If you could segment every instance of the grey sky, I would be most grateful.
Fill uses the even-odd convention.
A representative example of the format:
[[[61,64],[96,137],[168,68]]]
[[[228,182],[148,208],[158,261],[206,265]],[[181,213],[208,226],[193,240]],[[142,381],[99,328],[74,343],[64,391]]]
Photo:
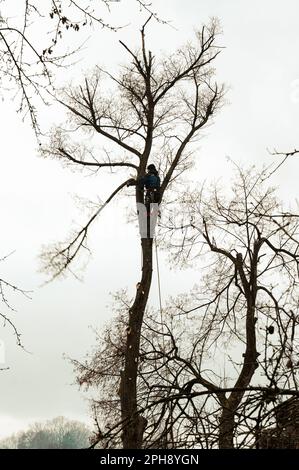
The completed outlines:
[[[110,292],[127,287],[131,295],[138,280],[139,247],[136,242],[137,230],[134,224],[128,225],[124,213],[125,201],[107,208],[93,229],[90,242],[94,254],[84,273],[84,283],[69,277],[41,287],[46,278],[38,272],[38,256],[42,245],[57,240],[63,240],[68,233],[73,221],[85,220],[86,215],[77,209],[73,194],[97,200],[108,195],[111,180],[115,185],[120,178],[106,174],[89,177],[63,169],[58,163],[37,157],[37,145],[28,122],[23,123],[15,111],[15,105],[7,99],[0,104],[1,142],[0,202],[1,208],[0,257],[11,251],[17,250],[5,263],[1,263],[1,276],[26,289],[33,291],[31,301],[15,295],[9,299],[18,312],[12,315],[20,331],[28,353],[16,347],[14,339],[8,327],[0,329],[0,338],[5,342],[6,364],[11,370],[0,373],[0,436],[4,436],[34,420],[51,418],[60,415],[84,420],[88,419],[87,404],[75,386],[70,385],[74,379],[71,366],[63,358],[63,354],[82,359],[94,343],[94,336],[89,326],[97,327],[110,317]],[[231,175],[232,167],[226,156],[243,163],[268,164],[273,161],[266,149],[292,150],[296,145],[299,110],[299,3],[294,0],[283,2],[276,0],[251,1],[239,0],[153,0],[154,6],[161,16],[172,21],[174,28],[153,24],[147,34],[148,45],[157,56],[161,50],[170,51],[193,37],[193,30],[212,16],[219,16],[224,34],[218,40],[225,48],[217,61],[217,78],[228,85],[227,104],[216,118],[214,125],[204,131],[204,137],[200,142],[196,168],[193,178],[200,181]],[[136,44],[142,19],[133,5],[133,0],[123,0],[111,6],[115,20],[129,25],[117,34],[102,31],[92,38],[79,63],[73,69],[57,78],[62,82],[69,78],[83,76],[84,71],[99,63],[115,70],[117,63],[126,61],[127,57],[118,43],[119,38],[131,45]],[[197,273],[169,271],[161,254],[163,297],[185,291],[197,281]],[[278,185],[281,198],[291,202],[297,195],[298,161],[293,157],[272,180]],[[42,109],[42,120],[46,126],[57,121],[57,107]],[[156,292],[156,281],[154,280],[152,299]]]

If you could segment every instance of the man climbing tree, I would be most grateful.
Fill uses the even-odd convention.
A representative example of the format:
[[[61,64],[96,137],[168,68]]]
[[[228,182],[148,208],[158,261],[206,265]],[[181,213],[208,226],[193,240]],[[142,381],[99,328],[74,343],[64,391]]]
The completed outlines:
[[[92,148],[72,140],[68,132],[59,128],[54,131],[48,145],[43,147],[43,155],[60,159],[63,163],[80,168],[115,168],[135,171],[135,181],[142,183],[135,185],[135,197],[137,204],[144,204],[144,188],[148,183],[143,179],[147,166],[151,173],[155,162],[163,177],[159,192],[159,202],[163,202],[164,193],[170,189],[177,179],[192,163],[192,144],[202,128],[209,122],[221,104],[224,90],[213,81],[213,62],[221,51],[216,42],[218,27],[217,21],[213,20],[196,33],[196,44],[188,44],[166,59],[157,60],[146,47],[145,30],[149,19],[141,29],[141,48],[136,53],[124,43],[120,43],[132,61],[122,69],[118,77],[98,67],[92,76],[84,80],[84,84],[66,91],[58,101],[69,111],[73,123],[72,138],[75,130],[80,140],[85,130],[92,134],[94,147],[104,144],[103,153],[106,157],[97,158]],[[152,258],[153,238],[144,236],[141,240],[142,256],[142,272],[135,298],[128,312],[127,335],[121,376],[120,401],[123,429],[122,440],[124,448],[141,448],[146,421],[138,411],[137,390],[137,378],[140,338],[144,312],[147,304],[152,278]],[[67,242],[50,247],[43,255],[45,266],[54,277],[68,269],[80,252],[84,251],[90,226],[103,208],[102,205],[81,229],[74,234]],[[132,176],[117,187],[107,199],[105,205],[133,180]],[[105,79],[109,80],[116,88],[105,95]],[[119,157],[114,157],[117,148]]]

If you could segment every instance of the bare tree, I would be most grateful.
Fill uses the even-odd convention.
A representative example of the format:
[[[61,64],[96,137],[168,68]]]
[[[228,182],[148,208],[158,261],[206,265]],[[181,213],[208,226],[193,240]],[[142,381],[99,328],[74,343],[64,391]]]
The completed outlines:
[[[29,114],[34,130],[39,131],[35,96],[40,97],[45,104],[49,99],[48,91],[53,92],[53,75],[57,68],[68,66],[66,59],[78,52],[81,46],[73,46],[74,38],[71,33],[80,33],[82,30],[92,32],[98,28],[105,28],[116,32],[125,25],[116,25],[110,10],[111,2],[107,0],[48,0],[41,2],[34,0],[24,0],[17,5],[13,4],[7,0],[2,0],[0,7],[0,55],[1,59],[0,74],[0,83],[3,91],[8,89],[12,90],[19,102],[18,111],[25,115]],[[136,0],[136,5],[142,10],[151,14],[157,21],[164,22],[152,8],[151,2]],[[83,34],[81,45],[85,42]]]
[[[42,150],[43,155],[58,159],[66,165],[81,169],[121,168],[133,171],[137,180],[144,175],[149,159],[156,164],[163,176],[160,194],[162,202],[165,193],[180,174],[187,169],[192,161],[192,143],[202,129],[211,119],[220,105],[224,88],[214,83],[212,65],[221,50],[216,43],[219,24],[214,20],[196,33],[196,44],[188,44],[169,57],[158,61],[145,45],[145,24],[141,31],[141,49],[135,52],[121,42],[132,62],[123,68],[118,77],[100,68],[79,87],[65,91],[59,101],[68,110],[79,140],[85,131],[92,137],[98,137],[97,146],[102,143],[102,156],[98,157],[98,151],[74,142],[67,133],[60,128],[54,131],[49,145]],[[128,448],[141,448],[146,421],[139,413],[137,405],[137,376],[141,329],[152,278],[152,256],[153,238],[141,238],[142,256],[142,274],[133,303],[128,310],[128,330],[124,366],[120,389],[122,420],[127,423],[123,433],[123,447]],[[46,267],[54,277],[63,273],[86,247],[88,230],[104,206],[101,206],[80,230],[72,234],[69,241],[49,248],[43,256]],[[137,204],[143,204],[145,195],[138,184],[135,188],[135,196]],[[128,178],[114,190],[106,202],[107,204],[132,178]],[[105,79],[109,80],[115,88],[105,95]],[[105,145],[111,144],[108,150]]]

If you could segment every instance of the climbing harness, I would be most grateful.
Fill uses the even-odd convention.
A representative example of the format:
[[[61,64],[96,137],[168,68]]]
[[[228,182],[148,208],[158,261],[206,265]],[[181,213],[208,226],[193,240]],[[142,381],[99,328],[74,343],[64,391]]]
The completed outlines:
[[[162,301],[161,290],[160,271],[159,266],[158,249],[156,239],[155,240],[155,246],[156,262],[157,272],[158,290],[159,301],[160,311],[161,323],[163,326],[162,317]],[[164,338],[163,339],[164,341]]]
[[[159,190],[155,188],[149,188],[151,189],[146,189],[145,196],[144,201],[145,199],[145,204],[158,203],[159,201]]]

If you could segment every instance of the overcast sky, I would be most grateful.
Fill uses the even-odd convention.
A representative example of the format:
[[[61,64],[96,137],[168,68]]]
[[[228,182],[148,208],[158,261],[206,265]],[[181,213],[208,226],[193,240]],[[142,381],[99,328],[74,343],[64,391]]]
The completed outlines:
[[[57,161],[49,161],[38,157],[36,140],[28,122],[23,122],[15,112],[15,104],[7,98],[0,105],[1,140],[0,205],[1,209],[0,256],[15,251],[6,261],[0,264],[0,276],[31,292],[31,301],[15,294],[8,297],[16,312],[11,314],[20,332],[26,351],[17,347],[11,331],[8,327],[0,328],[0,338],[5,349],[5,362],[1,367],[11,367],[8,371],[0,372],[0,437],[22,428],[32,421],[52,418],[58,415],[88,421],[88,406],[82,393],[73,385],[74,379],[71,365],[63,358],[64,354],[81,360],[94,344],[93,327],[100,327],[111,315],[111,293],[126,287],[132,295],[139,277],[140,257],[136,226],[127,224],[124,209],[126,202],[112,204],[93,228],[90,243],[94,255],[82,275],[82,283],[69,276],[41,287],[47,278],[38,271],[39,266],[38,255],[44,245],[56,240],[63,240],[74,222],[85,221],[86,214],[78,209],[73,195],[78,195],[96,200],[109,194],[110,180],[117,181],[117,177],[105,173],[90,177],[62,168]],[[266,149],[292,150],[298,143],[297,137],[299,114],[299,1],[257,0],[153,0],[154,9],[164,18],[171,21],[172,27],[152,23],[147,35],[148,45],[155,55],[172,50],[193,37],[193,31],[212,16],[217,16],[221,21],[223,36],[218,40],[225,48],[217,61],[217,78],[228,85],[227,104],[216,118],[214,124],[204,131],[193,176],[193,180],[228,178],[233,169],[226,157],[242,163],[269,164],[274,161]],[[134,6],[134,0],[122,0],[112,5],[112,17],[115,22],[129,25],[118,33],[103,31],[91,38],[78,64],[57,79],[61,81],[82,76],[97,63],[115,70],[118,63],[127,59],[117,40],[121,39],[134,47],[137,43],[143,18]],[[280,197],[290,204],[297,196],[299,160],[295,157],[283,166],[271,183],[278,185]],[[196,272],[169,271],[162,254],[162,285],[164,298],[189,289],[198,280]],[[41,117],[44,127],[60,121],[61,115],[53,108],[41,108]],[[156,292],[156,278],[153,279],[152,299]]]

